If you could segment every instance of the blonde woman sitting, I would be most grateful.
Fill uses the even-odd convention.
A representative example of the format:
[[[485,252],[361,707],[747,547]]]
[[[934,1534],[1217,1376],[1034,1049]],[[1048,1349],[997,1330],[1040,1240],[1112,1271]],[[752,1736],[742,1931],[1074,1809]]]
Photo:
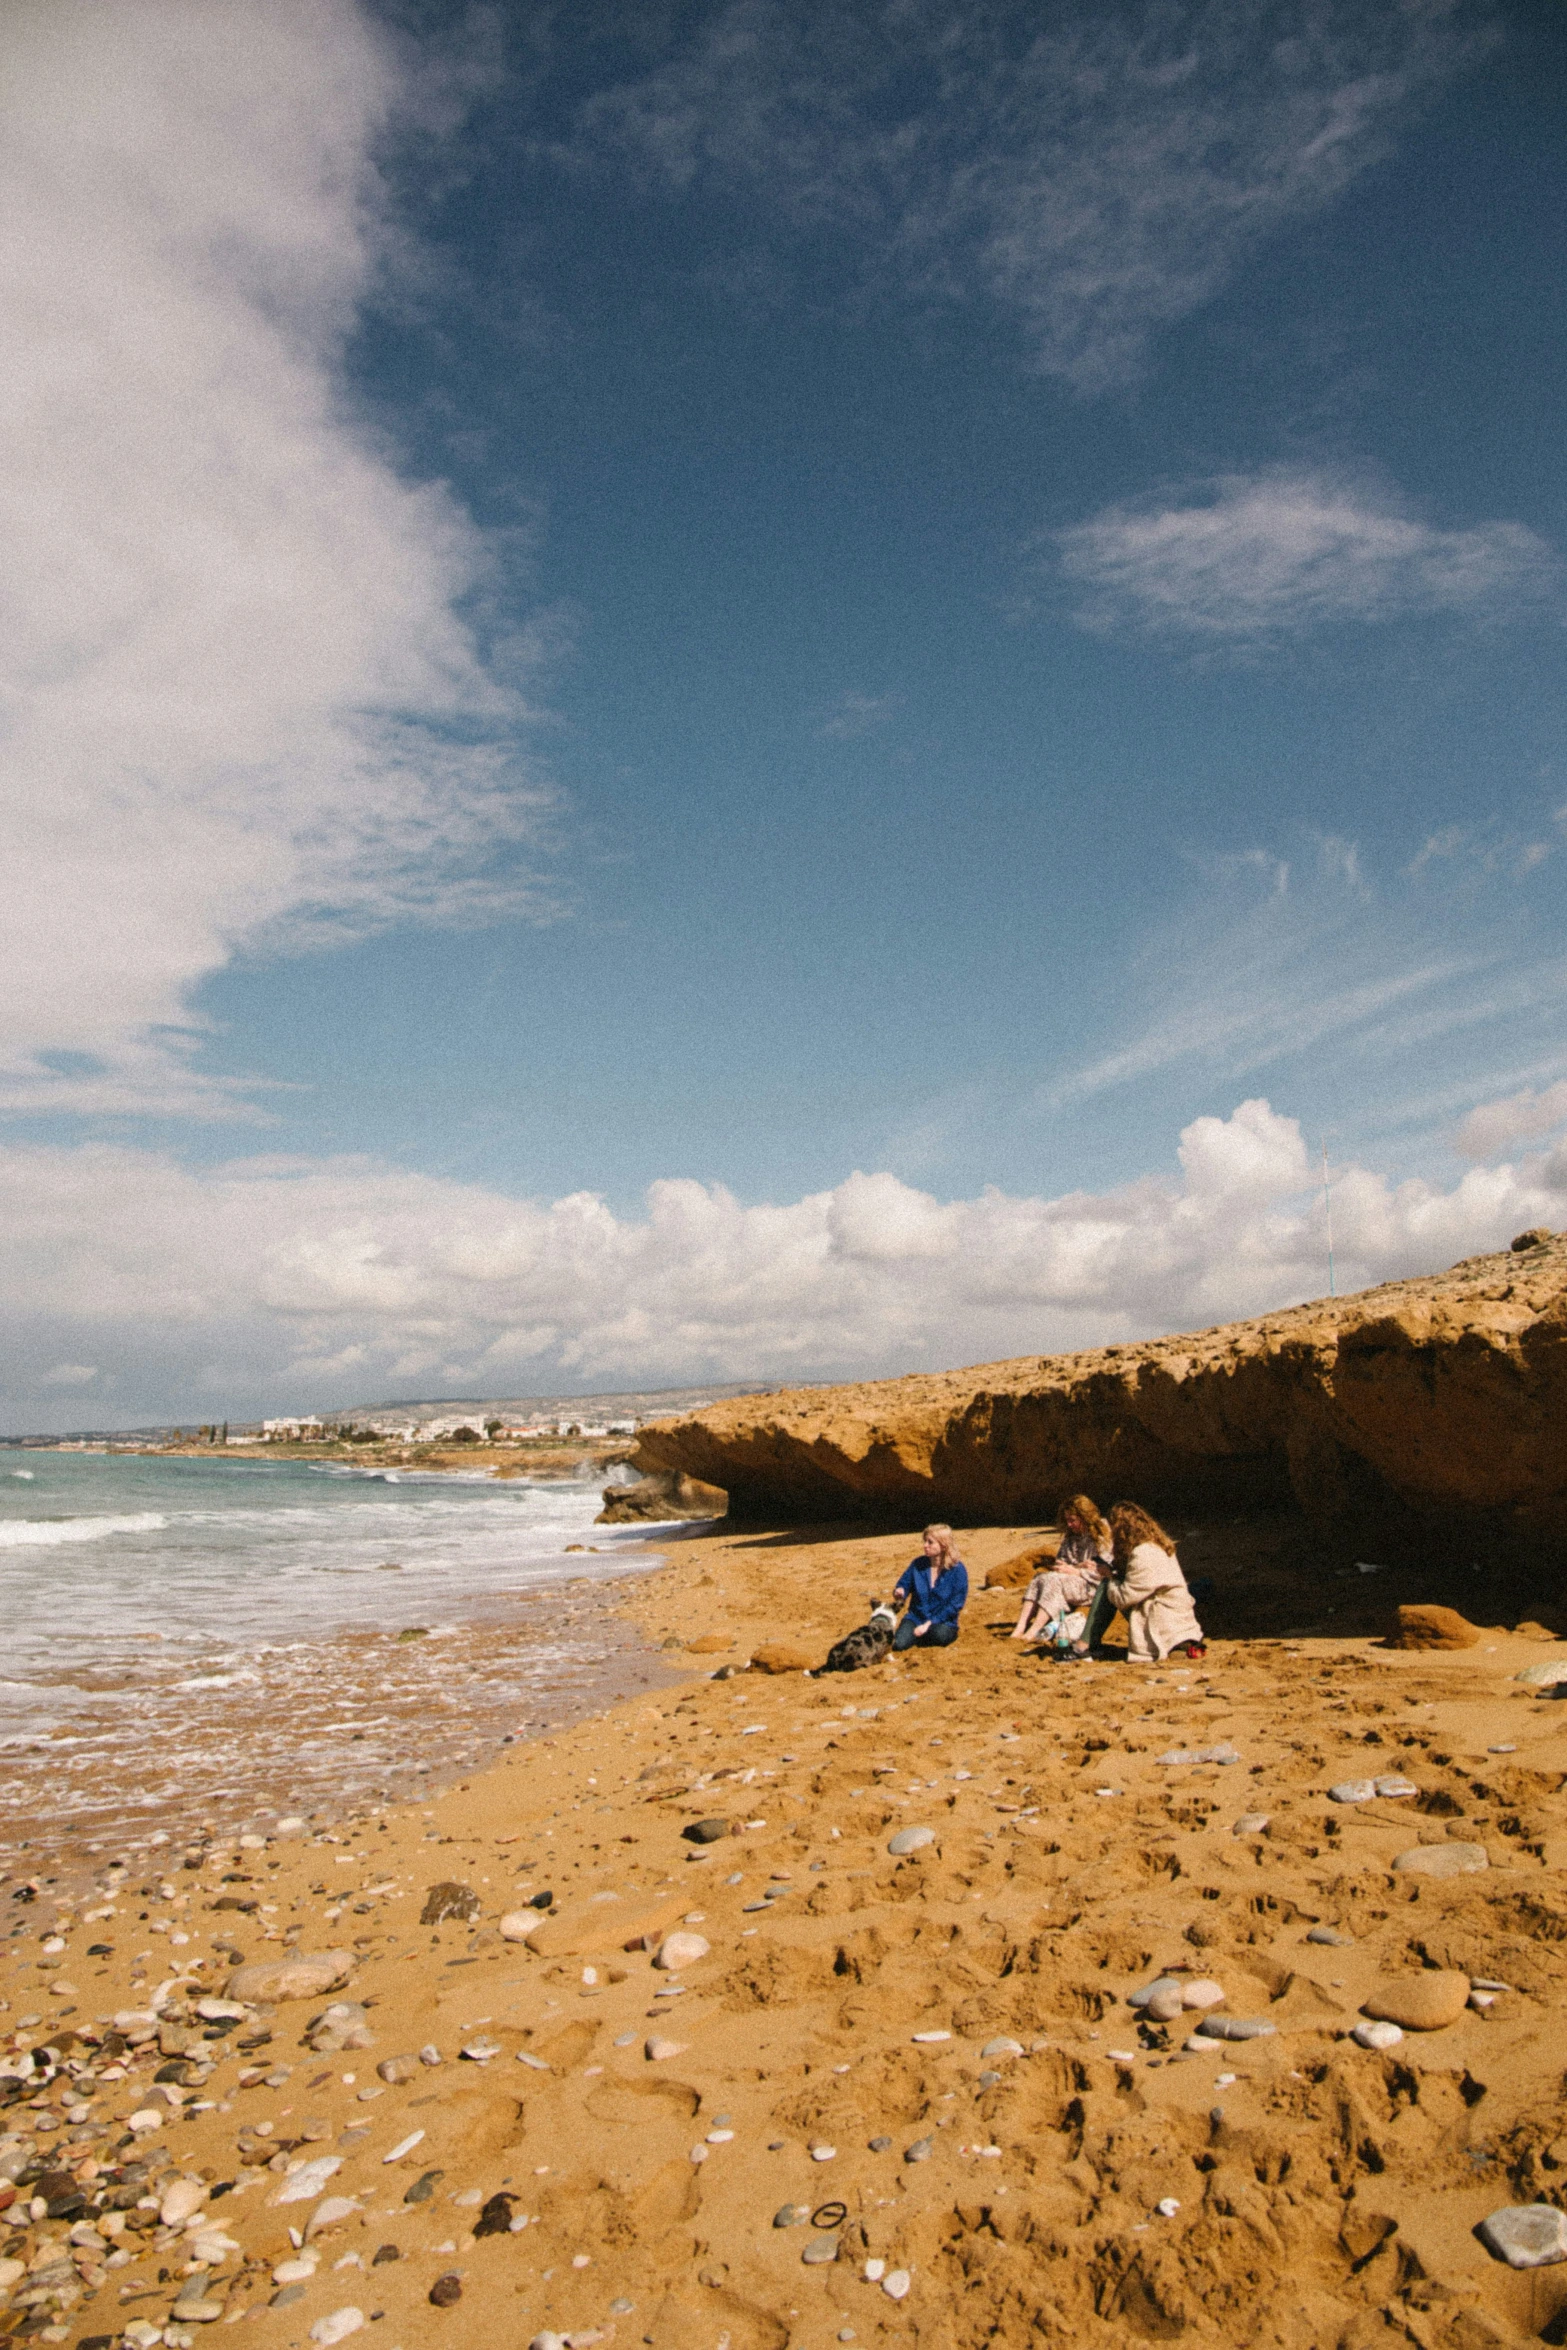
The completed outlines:
[[[1140,1506],[1124,1501],[1113,1506],[1109,1522],[1113,1543],[1113,1563],[1105,1588],[1109,1601],[1125,1615],[1129,1630],[1128,1662],[1160,1662],[1178,1648],[1194,1659],[1206,1654],[1203,1635],[1172,1539]]]
[[[1112,1559],[1112,1539],[1108,1524],[1090,1498],[1079,1493],[1062,1504],[1059,1514],[1064,1533],[1053,1565],[1035,1575],[1028,1585],[1012,1639],[1028,1641],[1049,1638],[1052,1627],[1072,1612],[1090,1608]],[[1071,1643],[1073,1654],[1087,1654],[1085,1642]]]

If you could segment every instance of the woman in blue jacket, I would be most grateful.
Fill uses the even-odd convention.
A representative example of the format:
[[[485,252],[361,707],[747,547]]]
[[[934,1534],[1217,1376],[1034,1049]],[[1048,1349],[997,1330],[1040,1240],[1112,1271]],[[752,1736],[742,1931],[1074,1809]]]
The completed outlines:
[[[907,1608],[893,1638],[895,1651],[949,1646],[958,1637],[959,1617],[968,1595],[968,1579],[965,1565],[956,1555],[952,1527],[937,1523],[926,1528],[923,1539],[923,1557],[914,1559],[896,1584],[894,1597],[907,1600]]]

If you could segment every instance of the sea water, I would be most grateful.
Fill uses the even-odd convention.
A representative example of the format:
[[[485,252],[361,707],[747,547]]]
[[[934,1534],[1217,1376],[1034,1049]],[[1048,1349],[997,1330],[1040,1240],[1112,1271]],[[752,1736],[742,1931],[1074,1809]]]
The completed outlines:
[[[5,1450],[0,1455],[0,1806],[37,1835],[50,1821],[111,1826],[129,1810],[260,1801],[260,1781],[301,1801],[391,1783],[474,1758],[505,1716],[521,1728],[635,1639],[607,1615],[599,1586],[659,1563],[642,1530],[596,1527],[603,1474],[547,1482],[291,1461]]]

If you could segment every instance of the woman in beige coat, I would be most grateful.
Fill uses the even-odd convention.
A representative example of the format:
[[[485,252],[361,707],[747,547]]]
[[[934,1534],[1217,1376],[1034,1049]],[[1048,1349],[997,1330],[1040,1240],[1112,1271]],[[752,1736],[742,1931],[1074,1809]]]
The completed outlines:
[[[1108,1597],[1125,1616],[1129,1630],[1128,1660],[1132,1662],[1160,1662],[1178,1648],[1194,1659],[1206,1654],[1202,1630],[1170,1536],[1138,1505],[1124,1501],[1112,1507],[1109,1520],[1114,1556],[1106,1588]]]

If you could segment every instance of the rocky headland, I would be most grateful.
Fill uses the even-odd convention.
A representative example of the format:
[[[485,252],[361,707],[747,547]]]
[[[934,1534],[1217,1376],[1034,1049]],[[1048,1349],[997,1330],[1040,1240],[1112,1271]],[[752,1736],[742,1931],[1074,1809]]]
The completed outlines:
[[[735,1521],[793,1522],[853,1519],[908,1526],[943,1518],[965,1525],[1050,1519],[1063,1493],[1082,1487],[1105,1501],[1132,1494],[1157,1511],[1294,1512],[1316,1527],[1344,1525],[1393,1548],[1439,1528],[1450,1549],[1525,1562],[1560,1561],[1567,1543],[1567,1234],[1521,1234],[1510,1251],[1466,1260],[1446,1271],[1202,1331],[1062,1356],[1028,1357],[954,1372],[740,1398],[642,1430],[633,1461],[646,1474],[677,1473],[727,1490]]]

